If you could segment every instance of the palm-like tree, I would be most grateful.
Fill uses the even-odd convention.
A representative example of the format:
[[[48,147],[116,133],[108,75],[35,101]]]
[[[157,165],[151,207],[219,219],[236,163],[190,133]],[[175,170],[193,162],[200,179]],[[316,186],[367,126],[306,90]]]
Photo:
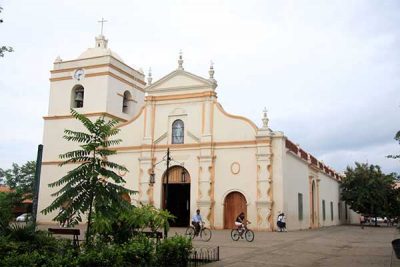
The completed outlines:
[[[106,121],[104,117],[100,117],[93,122],[83,115],[71,109],[72,116],[80,121],[88,132],[79,132],[66,129],[63,138],[69,141],[80,143],[80,149],[68,152],[59,156],[63,161],[60,166],[68,164],[79,164],[79,166],[68,172],[65,176],[54,182],[49,184],[50,188],[61,187],[58,191],[52,194],[55,199],[52,204],[41,212],[45,214],[61,209],[61,211],[55,216],[54,220],[62,223],[66,221],[72,226],[82,222],[82,216],[87,213],[87,221],[86,242],[88,245],[93,234],[91,233],[92,213],[95,212],[107,217],[107,214],[112,214],[112,210],[125,207],[129,204],[122,199],[122,195],[127,193],[132,194],[136,192],[123,187],[125,180],[113,171],[127,171],[126,167],[108,161],[108,156],[115,154],[116,150],[112,150],[108,147],[121,143],[120,139],[111,140],[107,139],[116,135],[120,130],[115,127],[119,121],[112,119]]]

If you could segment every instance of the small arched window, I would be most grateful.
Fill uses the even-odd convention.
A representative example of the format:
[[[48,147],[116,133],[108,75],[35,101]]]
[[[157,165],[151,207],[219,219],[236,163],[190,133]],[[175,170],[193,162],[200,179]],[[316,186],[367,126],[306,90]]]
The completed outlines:
[[[73,89],[72,96],[73,97],[72,102],[72,107],[75,108],[81,108],[83,107],[84,99],[84,90],[83,86],[79,85]]]
[[[129,91],[125,91],[123,96],[122,111],[124,113],[128,113],[130,112],[131,100],[131,95]]]
[[[182,120],[178,119],[179,120],[175,120],[172,125],[172,144],[183,144],[184,142],[184,124]]]

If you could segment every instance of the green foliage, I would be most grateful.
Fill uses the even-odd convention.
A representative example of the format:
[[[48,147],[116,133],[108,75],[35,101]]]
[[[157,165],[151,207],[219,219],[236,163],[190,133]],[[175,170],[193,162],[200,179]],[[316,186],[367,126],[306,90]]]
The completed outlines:
[[[4,52],[13,52],[13,48],[8,46],[0,46],[0,57],[4,57]],[[3,9],[1,6],[0,9],[0,13],[1,13]],[[0,23],[4,22],[2,21],[4,20],[0,19]]]
[[[121,186],[126,181],[113,171],[128,171],[125,167],[108,161],[108,156],[115,154],[117,152],[108,148],[112,145],[120,144],[121,140],[109,140],[109,138],[116,135],[120,130],[114,126],[119,122],[116,120],[107,120],[103,117],[98,118],[94,123],[83,115],[71,109],[72,116],[81,122],[86,129],[86,132],[78,132],[66,129],[64,139],[80,144],[80,149],[59,155],[61,159],[65,160],[60,166],[71,163],[77,163],[80,165],[69,172],[63,177],[48,186],[59,189],[51,196],[56,197],[52,204],[42,211],[45,214],[61,209],[54,219],[61,223],[68,221],[70,226],[76,225],[77,223],[82,222],[82,217],[86,212],[88,215],[88,228],[86,232],[88,241],[93,234],[91,230],[92,218],[93,209],[98,217],[108,218],[114,216],[116,210],[126,210],[129,204],[121,198],[123,194],[132,194],[136,192]]]
[[[88,248],[78,256],[77,261],[78,266],[149,266],[154,266],[153,262],[155,247],[154,243],[144,238],[131,240],[130,242],[123,244],[118,244],[96,243],[91,247]]]
[[[126,209],[120,210],[116,210],[113,216],[104,216],[100,213],[95,213],[93,221],[93,230],[98,234],[102,241],[106,242],[125,243],[138,233],[142,232],[149,229],[154,232],[155,232],[165,227],[169,227],[168,221],[174,218],[168,211],[157,209],[151,205],[142,205],[138,207],[132,206]]]
[[[342,181],[341,187],[342,191],[341,195],[342,199],[348,203],[351,208],[358,213],[367,214],[375,217],[380,216],[388,216],[397,210],[399,206],[399,190],[395,188],[395,174],[391,174],[387,175],[382,172],[379,166],[375,165],[362,164],[355,162],[356,168],[347,167],[345,174],[346,176]]]
[[[41,231],[36,231],[32,225],[24,226],[17,226],[10,227],[9,232],[5,235],[0,236],[0,258],[1,266],[77,266],[72,264],[68,265],[73,260],[77,253],[72,246],[70,240],[58,240],[48,235],[47,232]]]
[[[186,266],[192,247],[191,240],[181,236],[177,236],[164,240],[158,245],[152,240],[139,235],[125,243],[122,244],[95,242],[89,246],[85,246],[78,250],[73,247],[70,240],[56,239],[45,232],[41,231],[35,231],[33,227],[28,226],[24,229],[20,228],[13,229],[14,233],[4,236],[0,236],[0,258],[1,266],[61,266],[65,267],[86,266],[159,266]],[[25,237],[22,234],[24,231]]]
[[[9,223],[13,220],[14,216],[12,212],[12,208],[17,206],[20,205],[23,199],[22,194],[18,192],[0,192],[0,235],[4,234],[7,230],[9,227]]]
[[[400,131],[398,131],[395,136],[394,139],[399,142],[400,145]],[[400,158],[400,155],[389,155],[386,157],[396,159]]]
[[[0,168],[0,177],[6,184],[8,186],[12,189],[30,198],[33,193],[34,189],[34,179],[36,167],[36,161],[29,161],[20,167],[17,163],[13,163],[11,169],[4,170]]]
[[[192,247],[192,244],[190,239],[184,236],[175,236],[164,240],[157,248],[157,266],[186,266],[188,262]]]

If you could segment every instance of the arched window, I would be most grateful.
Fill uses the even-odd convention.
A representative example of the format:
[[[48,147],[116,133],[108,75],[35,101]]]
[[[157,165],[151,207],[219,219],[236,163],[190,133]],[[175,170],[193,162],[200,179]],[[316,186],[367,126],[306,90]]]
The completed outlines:
[[[179,120],[175,120],[172,125],[172,144],[183,144],[184,142],[184,124],[182,120],[178,119]]]
[[[79,85],[75,87],[72,92],[72,105],[70,105],[74,108],[81,108],[83,107],[84,99],[84,90],[83,86]]]
[[[131,95],[129,91],[125,91],[123,96],[122,111],[124,113],[128,113],[130,112],[131,100]]]

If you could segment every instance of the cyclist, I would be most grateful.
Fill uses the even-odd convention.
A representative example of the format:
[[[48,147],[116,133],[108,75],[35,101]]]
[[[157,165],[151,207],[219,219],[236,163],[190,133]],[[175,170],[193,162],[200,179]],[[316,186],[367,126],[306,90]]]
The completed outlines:
[[[240,233],[241,233],[243,229],[246,229],[246,225],[250,223],[250,221],[248,221],[245,217],[245,216],[244,212],[241,212],[237,217],[235,221],[235,225],[236,225]]]
[[[192,225],[194,226],[195,230],[195,236],[197,236],[200,230],[200,224],[203,223],[202,218],[201,214],[200,216],[200,211],[201,210],[197,209],[195,214],[193,215],[192,220]]]

